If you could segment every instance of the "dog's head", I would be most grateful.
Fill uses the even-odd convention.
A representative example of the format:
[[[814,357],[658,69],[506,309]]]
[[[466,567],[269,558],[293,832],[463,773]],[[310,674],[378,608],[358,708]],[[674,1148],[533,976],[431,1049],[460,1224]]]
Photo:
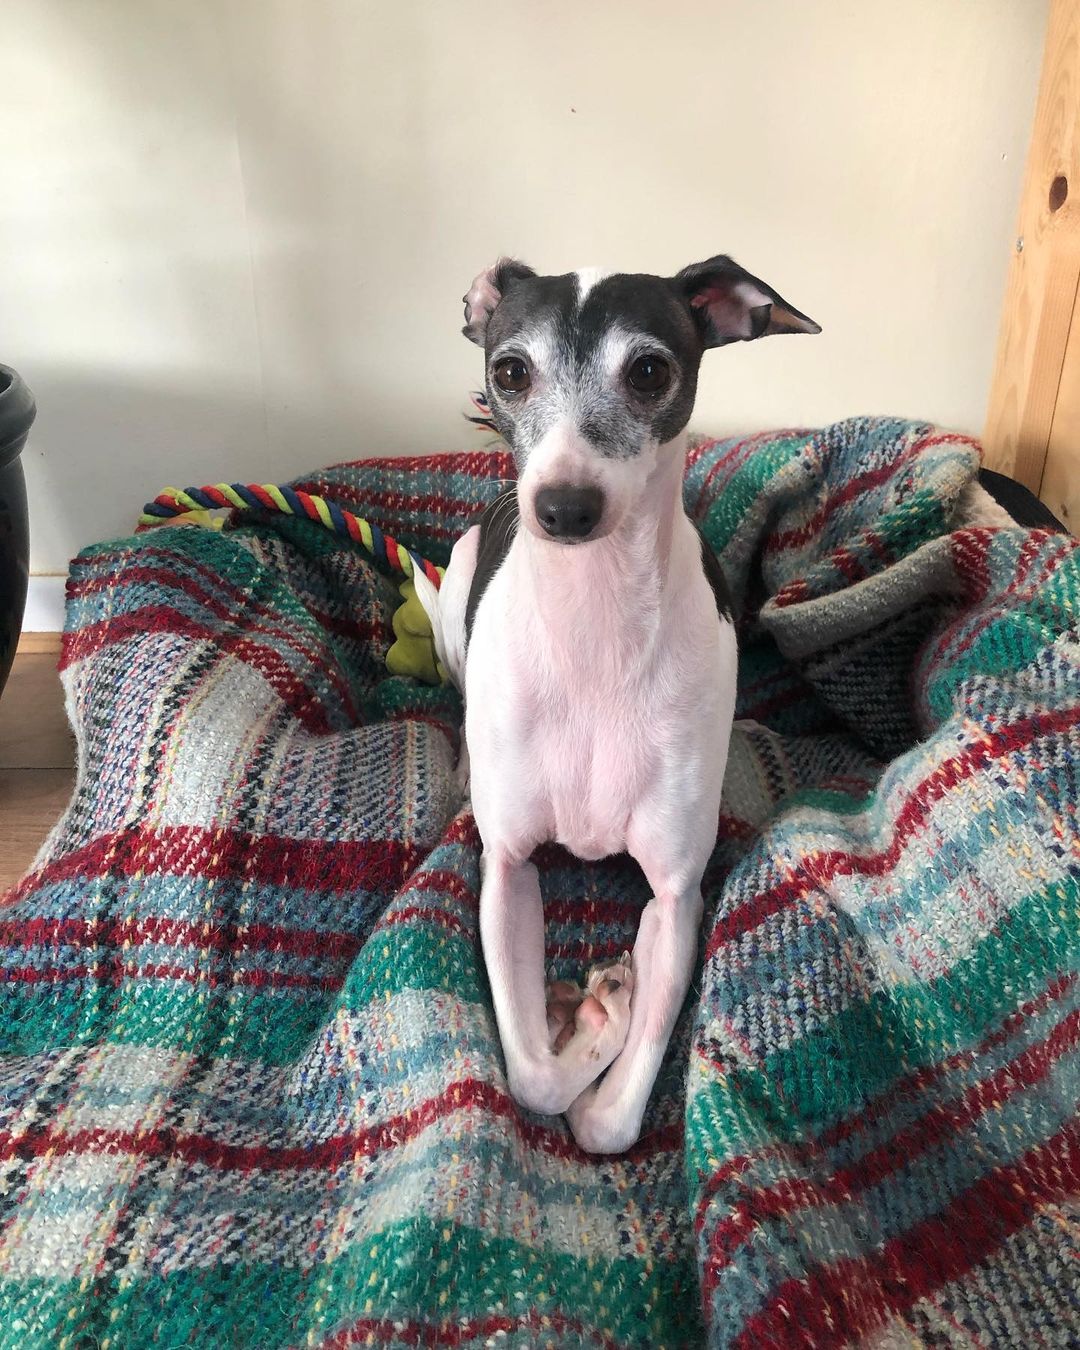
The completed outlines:
[[[518,463],[521,521],[535,536],[566,543],[585,542],[610,533],[639,498],[664,448],[684,430],[693,410],[699,365],[704,349],[778,333],[818,333],[818,325],[724,255],[684,269],[673,278],[581,271],[558,276],[539,276],[523,263],[504,258],[478,275],[465,298],[465,335],[485,349],[487,394],[493,420]]]

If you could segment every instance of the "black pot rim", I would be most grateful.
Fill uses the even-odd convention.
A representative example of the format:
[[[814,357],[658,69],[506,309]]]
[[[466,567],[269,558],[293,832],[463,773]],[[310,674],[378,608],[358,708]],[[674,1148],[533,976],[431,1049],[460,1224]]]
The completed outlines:
[[[0,364],[0,469],[15,460],[21,452],[36,415],[36,404],[32,392],[17,371],[10,367]]]

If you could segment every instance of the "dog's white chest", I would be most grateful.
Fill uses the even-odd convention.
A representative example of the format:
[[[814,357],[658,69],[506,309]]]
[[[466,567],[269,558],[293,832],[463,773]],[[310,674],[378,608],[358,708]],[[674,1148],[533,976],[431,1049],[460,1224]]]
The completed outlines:
[[[699,783],[704,761],[717,757],[714,743],[724,726],[717,676],[729,664],[721,660],[722,635],[714,600],[703,575],[684,588],[683,611],[666,614],[666,629],[659,634],[646,606],[627,604],[620,609],[602,589],[557,597],[560,629],[557,644],[542,614],[522,605],[508,570],[497,576],[480,612],[470,645],[467,696],[467,731],[472,769],[472,793],[478,819],[497,820],[500,835],[517,840],[526,853],[539,842],[555,841],[585,860],[627,851],[642,811],[679,816],[683,783]]]
[[[551,837],[579,857],[591,860],[624,851],[630,822],[656,770],[658,727],[651,698],[633,700],[602,694],[591,696],[568,690],[535,710],[534,735],[530,735],[521,750],[534,769],[528,776],[533,796],[532,815],[543,814],[550,822]]]

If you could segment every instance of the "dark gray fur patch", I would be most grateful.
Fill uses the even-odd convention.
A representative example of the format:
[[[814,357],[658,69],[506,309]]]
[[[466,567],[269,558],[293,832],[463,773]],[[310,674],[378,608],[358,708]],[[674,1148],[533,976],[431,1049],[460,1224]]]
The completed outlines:
[[[706,577],[713,591],[720,619],[728,622],[732,621],[732,606],[728,587],[718,560],[714,551],[702,532],[698,529],[701,546],[702,561]]]
[[[479,520],[480,534],[476,566],[468,595],[465,614],[466,652],[469,642],[477,608],[490,581],[505,559],[517,530],[519,517],[516,486],[510,486],[485,508]]]

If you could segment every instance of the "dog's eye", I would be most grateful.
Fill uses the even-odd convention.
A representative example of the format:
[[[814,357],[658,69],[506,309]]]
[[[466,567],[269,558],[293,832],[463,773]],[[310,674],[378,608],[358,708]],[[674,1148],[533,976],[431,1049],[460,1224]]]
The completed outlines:
[[[655,395],[666,389],[671,379],[671,369],[667,361],[657,356],[644,356],[636,359],[630,366],[627,372],[627,381],[638,394]]]
[[[531,375],[527,365],[521,358],[509,357],[497,362],[494,368],[495,383],[502,392],[517,394],[525,391],[531,386]]]

